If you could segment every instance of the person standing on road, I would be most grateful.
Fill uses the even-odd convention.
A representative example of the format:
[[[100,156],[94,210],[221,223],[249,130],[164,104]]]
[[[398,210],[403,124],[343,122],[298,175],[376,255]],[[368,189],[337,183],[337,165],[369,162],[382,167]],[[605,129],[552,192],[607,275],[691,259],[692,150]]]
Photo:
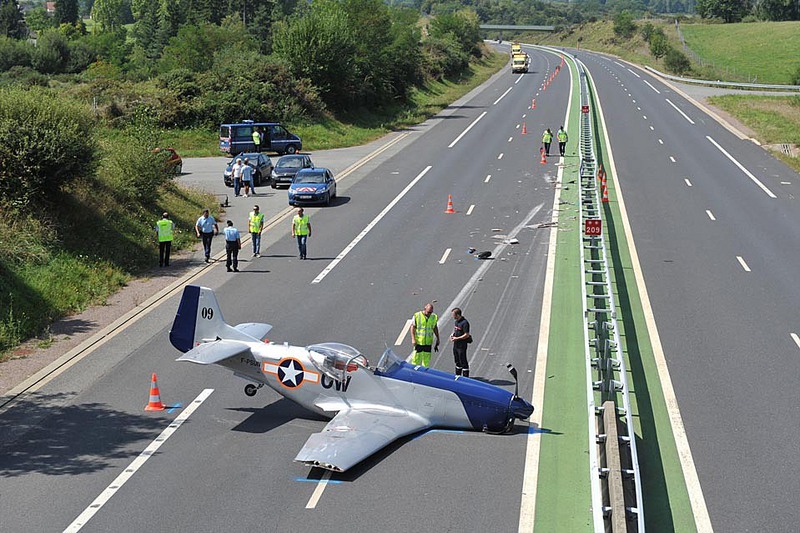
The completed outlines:
[[[433,304],[429,303],[424,306],[422,310],[415,313],[411,327],[411,334],[414,351],[412,359],[412,365],[428,367],[430,364],[432,344],[434,351],[438,351],[440,343],[438,325],[438,317],[433,311]],[[436,337],[435,346],[433,342],[434,335]]]
[[[453,351],[455,363],[455,374],[460,376],[469,377],[469,365],[467,357],[467,345],[473,341],[470,334],[470,326],[468,320],[462,316],[462,312],[460,308],[455,308],[451,311],[454,322],[454,330],[449,339],[453,342]]]
[[[559,146],[560,156],[563,157],[565,156],[565,148],[568,141],[568,137],[567,133],[564,129],[564,126],[561,126],[557,133],[557,138]]]
[[[232,173],[235,197],[240,196],[241,189],[242,183],[241,184],[242,173],[243,167],[241,158],[237,158],[235,163],[232,169]]]
[[[261,134],[258,129],[254,128],[252,135],[252,137],[254,145],[254,151],[256,152],[260,152],[261,150]]]
[[[214,235],[219,233],[218,225],[214,217],[209,215],[209,210],[205,209],[201,217],[197,221],[195,226],[197,237],[202,239],[204,250],[206,263],[210,263],[211,247],[212,240]]]
[[[304,214],[303,208],[299,208],[296,215],[293,218],[291,231],[292,237],[297,239],[299,254],[301,260],[305,260],[307,256],[307,239],[311,236],[312,228],[308,216]]]
[[[264,214],[260,212],[260,209],[258,205],[254,205],[253,210],[249,214],[248,218],[249,226],[249,231],[251,235],[251,239],[253,250],[253,257],[260,257],[260,248],[261,238],[264,226]]]
[[[549,152],[553,136],[550,128],[547,128],[543,134],[542,139],[546,155],[549,156]]]
[[[249,163],[249,158],[245,158],[242,169],[242,179],[245,191],[244,195],[245,199],[249,195],[251,187],[253,183],[253,167]],[[253,187],[253,195],[255,195],[255,191]]]
[[[171,244],[173,240],[173,234],[175,227],[174,222],[169,219],[169,213],[163,212],[161,220],[157,221],[155,229],[159,244],[159,267],[169,267]]]
[[[232,221],[228,219],[227,226],[224,230],[226,251],[226,267],[228,272],[239,272],[238,267],[238,254],[241,247],[241,241],[238,229],[234,227]]]

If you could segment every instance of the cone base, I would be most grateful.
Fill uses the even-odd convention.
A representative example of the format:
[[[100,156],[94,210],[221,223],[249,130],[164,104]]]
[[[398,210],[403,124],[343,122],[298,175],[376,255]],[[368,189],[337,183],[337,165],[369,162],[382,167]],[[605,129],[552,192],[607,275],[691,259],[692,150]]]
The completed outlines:
[[[162,411],[166,410],[166,406],[163,405],[159,406],[147,405],[144,410],[147,411]]]

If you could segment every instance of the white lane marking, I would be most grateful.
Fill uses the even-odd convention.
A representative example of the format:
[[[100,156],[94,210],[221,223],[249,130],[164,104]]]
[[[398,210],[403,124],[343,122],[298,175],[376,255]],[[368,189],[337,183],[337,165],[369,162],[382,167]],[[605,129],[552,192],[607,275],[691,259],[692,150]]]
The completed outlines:
[[[526,118],[526,114],[524,114],[523,113],[522,118]]]
[[[654,127],[652,125],[649,127],[651,131],[654,131]]]
[[[697,531],[701,533],[709,533],[713,530],[699,479],[675,392],[654,315],[632,231],[620,183],[615,183],[617,198],[636,283],[639,293],[660,381],[683,474]],[[617,175],[615,160],[610,143],[607,139],[609,165],[613,175]],[[597,105],[603,130],[608,131],[600,97],[597,95]]]
[[[515,129],[519,129],[520,127],[520,126],[518,123],[515,128]]]
[[[465,216],[470,216],[475,206],[473,203],[468,209],[466,212]]]
[[[514,137],[509,137],[508,140],[508,142],[512,142],[513,138]]]
[[[632,99],[632,103],[634,103],[635,105],[636,101],[635,99],[634,99]]]
[[[686,119],[690,124],[694,125],[695,123],[692,119],[670,100],[670,99],[666,98],[666,102],[668,103]]]
[[[675,163],[676,161],[674,157],[672,156],[669,157],[669,158],[672,163]]]
[[[739,256],[736,256],[738,261],[742,267],[746,272],[751,272],[750,268],[743,258],[744,257]]]
[[[638,107],[637,105],[637,110],[641,111],[641,107]]]
[[[647,116],[645,115],[643,115],[643,119],[646,120],[647,120]]]
[[[495,105],[501,101],[513,88],[514,87],[510,87],[492,104]]]
[[[683,179],[688,187],[692,187],[693,186],[691,182],[688,178]]]
[[[780,184],[783,185],[791,185],[791,182],[785,181],[781,181]]]
[[[658,139],[658,141],[662,146],[664,143],[662,139]]]
[[[646,84],[657,93],[660,94],[661,94],[660,91],[647,81],[645,80],[642,81]]]
[[[63,533],[74,533],[80,530],[117,492],[157,451],[180,427],[203,402],[213,393],[215,389],[204,389],[140,454],[137,458],[133,460],[125,470],[117,476],[105,490],[68,526]]]
[[[800,347],[800,337],[795,333],[790,333],[790,335],[792,339],[798,347],[799,349]]]
[[[486,178],[485,177],[484,183],[488,183],[490,180],[492,176],[490,173]]]
[[[630,73],[634,75],[638,78],[642,78],[641,77],[640,75],[629,68],[626,69],[630,72]]]
[[[326,470],[323,475],[320,479],[305,508],[308,509],[313,509],[315,508],[331,477],[333,471]]]
[[[519,83],[523,77],[523,75],[520,75],[514,83],[515,84]]]
[[[422,177],[433,167],[429,165],[421,172],[383,209],[343,250],[311,283],[316,284],[322,281],[328,274],[369,232],[408,192]]]
[[[451,248],[447,248],[444,252],[440,260],[439,259],[439,264],[444,264],[452,250]]]
[[[614,63],[621,67],[626,68],[627,68],[626,66],[616,61],[614,61]],[[616,75],[613,76],[616,77]]]
[[[706,210],[706,213],[710,219],[710,220],[715,221],[716,221],[716,219],[712,212],[710,210]]]
[[[710,136],[705,137],[713,144],[732,162],[755,183],[769,196],[772,198],[777,198],[777,196],[739,162],[732,156]]]
[[[502,153],[500,153],[497,158],[498,160],[502,159],[504,154]]]
[[[462,137],[472,129],[477,122],[481,120],[488,112],[485,111],[475,119],[457,138],[448,145],[448,148],[452,148],[456,143],[460,141]]]
[[[406,322],[402,330],[396,340],[395,346],[399,346],[403,344],[407,333],[411,326],[414,319],[409,318]]]

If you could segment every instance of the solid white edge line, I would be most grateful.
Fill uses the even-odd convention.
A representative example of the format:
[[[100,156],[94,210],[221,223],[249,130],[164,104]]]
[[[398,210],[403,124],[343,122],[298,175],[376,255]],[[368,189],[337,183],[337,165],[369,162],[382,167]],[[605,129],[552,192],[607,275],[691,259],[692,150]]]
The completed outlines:
[[[413,320],[409,318],[406,322],[402,330],[396,340],[395,346],[399,346],[402,345],[405,339],[406,335],[412,324]]]
[[[688,187],[692,187],[693,186],[691,182],[688,178],[683,179]]]
[[[708,533],[713,532],[707,507],[695,465],[669,371],[644,278],[622,192],[622,187],[618,179],[614,185],[625,234],[631,258],[632,267],[638,289],[656,364],[679,458],[695,523],[698,533]],[[618,176],[610,141],[606,136],[606,143],[608,150],[609,165],[613,176]],[[600,96],[596,95],[599,117],[606,135],[608,131],[602,107]]]
[[[661,92],[646,80],[644,80],[642,81],[646,84],[657,93],[660,94],[661,94]]]
[[[480,115],[453,141],[448,145],[448,148],[452,148],[456,143],[460,141],[463,136],[471,130],[473,126],[484,117],[488,113],[485,111]]]
[[[484,181],[484,183],[488,183],[490,180],[492,176],[491,174],[488,174]]]
[[[549,339],[558,230],[557,225],[559,214],[558,208],[561,196],[564,166],[558,166],[556,186],[558,193],[554,195],[551,219],[554,223],[550,229],[541,316],[535,365],[532,404],[536,407],[529,421],[529,430],[527,441],[520,508],[518,533],[529,533],[534,530],[541,441],[541,433],[530,431],[541,428],[542,420],[547,361],[549,346]],[[572,91],[571,89],[563,125],[568,129],[572,100]],[[573,70],[569,67],[570,77],[570,88],[574,86]]]
[[[465,214],[467,216],[471,215],[475,206],[473,203],[468,209]]]
[[[743,269],[747,272],[751,272],[751,269],[745,261],[742,256],[736,256],[737,260],[740,264]]]
[[[797,334],[792,332],[790,335],[792,339],[798,347],[799,349],[800,347],[800,338]]]
[[[119,490],[158,450],[180,427],[203,402],[213,393],[215,389],[204,389],[145,449],[123,470],[93,502],[65,529],[64,533],[74,533],[80,530]]]
[[[408,192],[432,167],[429,165],[422,171],[384,208],[340,253],[311,283],[316,284],[322,281],[330,272],[371,230]]]
[[[326,470],[316,486],[305,508],[308,509],[314,509],[322,495],[332,475],[332,471]]]
[[[756,184],[769,196],[774,199],[778,197],[777,196],[730,154],[710,136],[705,137],[713,144],[732,162]]]
[[[449,255],[452,250],[451,248],[447,248],[444,252],[440,260],[439,259],[439,264],[444,264],[446,261]]]
[[[712,212],[710,210],[706,210],[706,213],[710,219],[710,220],[715,221],[716,221],[716,219]]]
[[[513,88],[514,87],[510,87],[491,105],[495,105],[501,101]]]
[[[686,119],[690,124],[694,125],[695,123],[691,118],[669,99],[665,98],[666,102],[668,103]]]

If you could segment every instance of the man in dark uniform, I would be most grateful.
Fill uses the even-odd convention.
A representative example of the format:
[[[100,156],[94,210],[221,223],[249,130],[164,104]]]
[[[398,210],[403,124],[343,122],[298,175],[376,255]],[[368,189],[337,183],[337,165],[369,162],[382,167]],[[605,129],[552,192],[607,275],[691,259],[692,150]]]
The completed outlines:
[[[473,341],[470,334],[470,326],[468,320],[462,316],[462,312],[460,308],[455,308],[451,311],[454,322],[454,330],[449,339],[453,342],[453,351],[455,363],[455,374],[460,376],[469,377],[469,364],[467,358],[467,345]]]

